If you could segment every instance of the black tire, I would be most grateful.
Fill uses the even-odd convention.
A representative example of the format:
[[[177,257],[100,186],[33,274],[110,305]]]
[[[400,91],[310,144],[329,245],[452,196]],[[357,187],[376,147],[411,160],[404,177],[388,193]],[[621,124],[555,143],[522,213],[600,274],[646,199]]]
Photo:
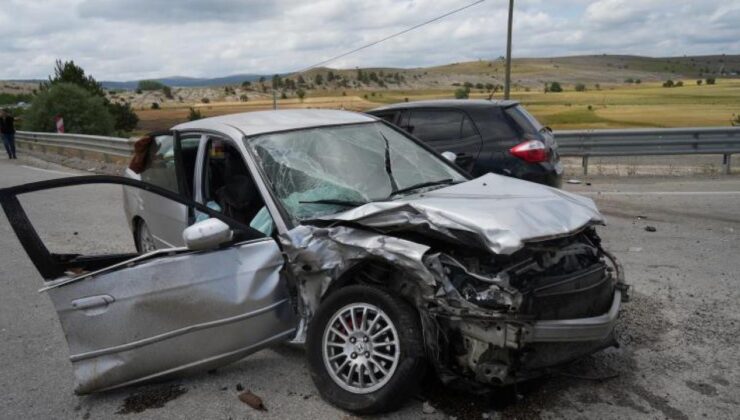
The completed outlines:
[[[321,396],[335,406],[357,414],[371,414],[391,411],[397,408],[417,392],[426,367],[423,337],[418,314],[409,303],[383,289],[362,285],[354,285],[341,288],[329,296],[320,306],[308,328],[306,346],[308,361],[312,378]],[[325,363],[323,350],[325,330],[329,323],[340,310],[353,303],[370,304],[382,310],[388,317],[398,333],[400,355],[394,372],[390,375],[390,379],[380,388],[369,393],[355,393],[341,387],[332,377]]]
[[[135,246],[138,253],[143,253],[151,251],[153,249],[146,249],[148,248],[146,244],[144,244],[144,240],[141,236],[145,233],[151,237],[151,234],[148,227],[146,223],[143,219],[138,219],[135,223],[134,238],[135,242]]]

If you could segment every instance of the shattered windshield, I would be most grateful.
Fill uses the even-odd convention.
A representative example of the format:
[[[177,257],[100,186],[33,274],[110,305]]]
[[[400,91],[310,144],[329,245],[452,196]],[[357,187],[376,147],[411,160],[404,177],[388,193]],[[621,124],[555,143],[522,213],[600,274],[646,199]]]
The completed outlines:
[[[294,220],[298,221],[335,213],[369,202],[387,200],[427,188],[437,187],[465,181],[465,177],[407,137],[379,122],[315,128],[261,135],[246,140],[247,144],[259,158],[259,162],[271,185],[275,194]]]

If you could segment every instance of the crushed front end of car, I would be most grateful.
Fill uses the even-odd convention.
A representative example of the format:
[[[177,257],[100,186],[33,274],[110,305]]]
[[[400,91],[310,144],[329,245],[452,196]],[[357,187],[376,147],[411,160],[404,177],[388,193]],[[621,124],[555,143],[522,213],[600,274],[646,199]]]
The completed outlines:
[[[340,213],[308,221],[280,237],[299,296],[299,310],[308,323],[324,297],[336,288],[357,283],[383,286],[413,303],[420,316],[428,358],[443,381],[480,385],[506,385],[538,376],[553,367],[616,344],[614,329],[622,302],[627,299],[627,288],[619,262],[603,248],[594,226],[604,223],[592,200],[569,193],[495,175],[487,175],[474,180],[393,201],[371,203]]]

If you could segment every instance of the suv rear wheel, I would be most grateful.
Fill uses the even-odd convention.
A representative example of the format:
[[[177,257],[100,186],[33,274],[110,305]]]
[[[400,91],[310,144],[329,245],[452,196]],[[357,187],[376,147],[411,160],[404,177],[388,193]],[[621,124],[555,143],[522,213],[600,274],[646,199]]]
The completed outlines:
[[[319,308],[308,329],[307,342],[307,352],[312,378],[322,397],[337,407],[361,414],[379,413],[395,409],[416,391],[425,366],[422,333],[417,313],[408,303],[382,289],[361,285],[353,285],[341,289],[328,297]]]

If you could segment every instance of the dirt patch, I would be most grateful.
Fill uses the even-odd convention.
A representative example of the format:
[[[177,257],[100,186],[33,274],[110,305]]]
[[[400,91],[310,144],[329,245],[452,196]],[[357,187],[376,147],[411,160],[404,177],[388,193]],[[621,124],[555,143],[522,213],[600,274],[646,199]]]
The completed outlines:
[[[645,401],[654,409],[659,411],[667,418],[677,420],[687,420],[690,418],[684,413],[668,404],[668,398],[658,395],[652,391],[642,386],[635,384],[630,384],[628,388],[631,392],[638,396]]]
[[[713,344],[720,343],[730,346],[735,346],[738,335],[740,335],[740,321],[730,317],[734,316],[718,309],[732,307],[737,303],[727,301],[723,302],[715,301],[713,302],[704,302],[692,309],[686,321],[682,323],[683,337],[689,344]]]
[[[647,347],[653,349],[660,347],[662,336],[674,326],[664,314],[664,304],[656,298],[632,291],[630,295],[630,302],[623,305],[620,314],[620,320],[616,328],[616,333],[619,343],[627,347],[636,348]]]
[[[165,407],[166,403],[175,399],[186,393],[187,389],[178,384],[170,384],[151,387],[147,387],[127,397],[117,412],[117,414],[123,414],[140,413],[148,409]]]
[[[711,380],[716,384],[723,386],[727,386],[729,385],[729,381],[723,377],[722,377],[718,375],[714,375],[710,376],[710,380]]]
[[[705,383],[690,381],[686,381],[685,384],[691,389],[706,396],[714,396],[718,394],[717,389],[713,386]]]

